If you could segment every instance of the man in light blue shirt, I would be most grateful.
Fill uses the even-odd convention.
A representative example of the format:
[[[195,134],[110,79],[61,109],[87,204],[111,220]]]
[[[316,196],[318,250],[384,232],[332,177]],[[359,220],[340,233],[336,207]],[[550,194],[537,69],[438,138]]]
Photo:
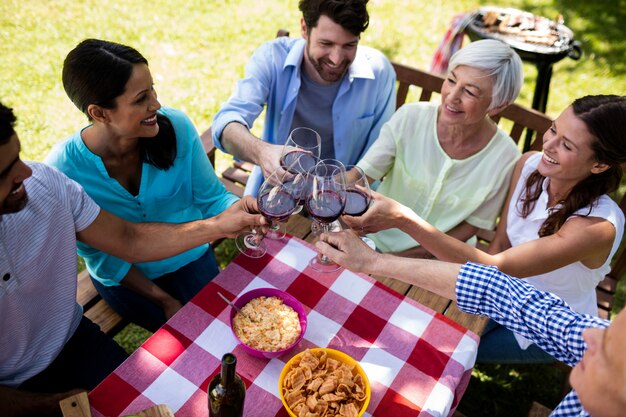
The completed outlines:
[[[379,51],[359,45],[360,34],[368,27],[367,0],[350,0],[337,7],[337,3],[326,0],[300,0],[299,7],[303,14],[301,21],[302,39],[282,37],[263,44],[253,55],[246,68],[245,77],[239,81],[235,92],[214,117],[212,129],[213,141],[217,148],[240,159],[257,164],[245,192],[254,194],[260,185],[263,176],[267,176],[279,167],[282,146],[293,128],[305,125],[319,132],[322,140],[322,158],[333,157],[347,164],[355,164],[377,138],[381,127],[395,111],[395,73],[390,63]],[[262,140],[251,134],[250,129],[266,105],[267,111]]]

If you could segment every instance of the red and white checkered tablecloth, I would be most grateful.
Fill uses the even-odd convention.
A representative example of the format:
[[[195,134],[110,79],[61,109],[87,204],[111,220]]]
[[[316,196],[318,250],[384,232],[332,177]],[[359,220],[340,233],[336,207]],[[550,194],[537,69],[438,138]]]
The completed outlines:
[[[343,351],[359,361],[370,379],[372,397],[365,416],[448,416],[457,405],[469,381],[476,354],[479,339],[475,334],[447,318],[392,290],[369,277],[342,269],[334,273],[319,274],[308,267],[308,261],[317,254],[310,245],[296,238],[281,241],[266,240],[269,253],[259,260],[240,255],[190,302],[186,305],[96,388],[89,395],[93,415],[112,417],[134,413],[158,404],[168,404],[176,416],[203,417],[208,416],[207,387],[210,380],[219,370],[222,354],[233,351],[238,358],[237,371],[246,383],[245,417],[288,416],[279,398],[278,377],[284,365],[294,354],[310,347],[328,347]],[[294,351],[272,360],[251,357],[240,348],[229,327],[230,308],[217,294],[217,290],[232,299],[252,289],[261,287],[274,287],[287,291],[304,304],[308,314],[308,326],[304,338]]]

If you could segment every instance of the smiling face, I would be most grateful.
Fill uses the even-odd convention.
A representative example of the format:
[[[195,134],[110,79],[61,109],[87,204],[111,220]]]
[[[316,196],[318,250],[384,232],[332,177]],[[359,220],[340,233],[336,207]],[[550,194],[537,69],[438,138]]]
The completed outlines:
[[[107,123],[113,134],[121,138],[155,137],[160,129],[157,123],[156,112],[161,107],[154,89],[152,77],[147,65],[143,64],[134,64],[130,78],[126,84],[124,93],[115,99],[115,109],[101,109]]]
[[[576,116],[570,105],[554,122],[551,127],[543,136],[543,157],[537,168],[540,174],[571,188],[589,175],[603,172],[608,166],[596,162],[591,146],[594,139],[584,122]]]
[[[583,333],[583,337],[587,345],[587,349],[582,359],[573,369],[570,375],[570,383],[577,392],[584,407],[592,416],[606,417],[623,416],[626,402],[626,312],[618,314],[607,329],[600,329],[588,328]]]
[[[340,81],[355,58],[358,44],[359,37],[346,30],[327,16],[321,14],[316,27],[308,28],[302,18],[301,25],[302,36],[306,41],[304,61],[306,74],[314,81],[323,84]]]
[[[32,171],[19,157],[21,147],[17,135],[13,134],[7,143],[0,146],[0,215],[18,212],[26,205],[28,198],[26,190],[23,181],[32,175]]]
[[[493,86],[493,79],[482,70],[464,65],[460,65],[449,72],[442,86],[442,102],[439,112],[439,121],[446,125],[469,125],[478,123],[484,120],[491,103],[491,97]]]

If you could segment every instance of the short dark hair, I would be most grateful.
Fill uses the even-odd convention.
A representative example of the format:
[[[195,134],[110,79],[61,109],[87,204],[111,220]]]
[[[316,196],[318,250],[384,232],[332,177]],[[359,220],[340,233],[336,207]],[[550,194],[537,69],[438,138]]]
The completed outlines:
[[[0,103],[0,145],[4,145],[9,142],[9,140],[15,133],[14,126],[17,119],[13,112],[13,109],[4,105],[5,104]]]
[[[299,0],[299,8],[303,15],[304,20],[308,28],[313,28],[317,26],[320,16],[325,15],[351,33],[356,36],[360,36],[361,33],[365,31],[369,24],[369,16],[366,7],[368,0]]]
[[[116,105],[115,99],[124,93],[126,85],[131,76],[134,65],[141,64],[149,65],[147,60],[136,50],[132,47],[108,41],[96,39],[86,39],[78,44],[67,56],[63,64],[62,79],[64,88],[71,101],[91,120],[87,110],[91,103],[107,109],[114,109]],[[157,122],[159,126],[159,132],[155,138],[141,139],[139,145],[143,161],[165,170],[172,166],[176,155],[176,141],[175,132],[169,119],[157,113]]]

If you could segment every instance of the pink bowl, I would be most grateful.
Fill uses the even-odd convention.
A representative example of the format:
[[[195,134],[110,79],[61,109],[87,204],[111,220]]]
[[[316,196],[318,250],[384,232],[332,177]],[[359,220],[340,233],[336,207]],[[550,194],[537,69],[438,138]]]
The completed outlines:
[[[278,357],[292,350],[302,339],[305,333],[307,325],[307,319],[306,312],[302,304],[296,298],[284,291],[272,288],[258,288],[243,294],[234,301],[234,305],[241,309],[251,300],[262,296],[271,297],[277,297],[283,300],[284,304],[291,307],[298,313],[301,329],[300,335],[292,345],[284,349],[273,352],[264,351],[253,348],[247,345],[240,340],[235,333],[233,327],[233,320],[236,314],[235,309],[231,308],[230,317],[230,324],[231,330],[245,352],[255,357],[266,358],[273,358]]]

